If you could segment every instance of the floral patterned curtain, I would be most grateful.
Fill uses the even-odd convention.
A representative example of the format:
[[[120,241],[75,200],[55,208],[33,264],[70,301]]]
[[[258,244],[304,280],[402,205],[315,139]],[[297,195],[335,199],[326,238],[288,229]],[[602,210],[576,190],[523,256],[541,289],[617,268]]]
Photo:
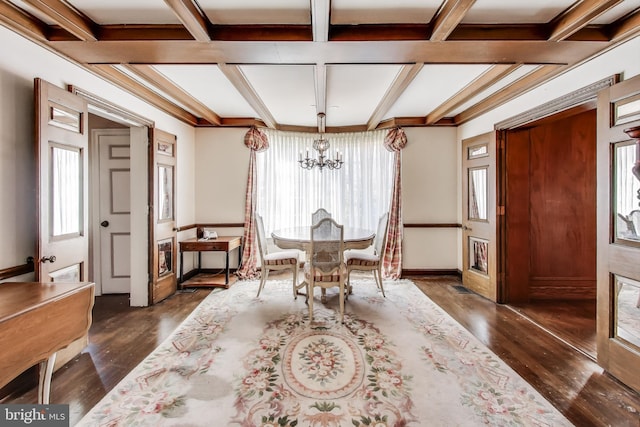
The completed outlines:
[[[395,153],[395,160],[394,181],[389,213],[389,221],[386,245],[384,249],[382,270],[384,278],[389,278],[396,279],[400,278],[402,269],[402,241],[403,237],[401,199],[401,150],[407,145],[407,138],[405,133],[400,127],[396,127],[388,132],[385,138],[384,145],[387,150]]]
[[[245,135],[244,141],[245,145],[251,150],[246,192],[245,213],[243,242],[242,263],[236,274],[241,279],[253,279],[258,277],[257,266],[257,253],[255,223],[256,187],[256,153],[268,149],[269,146],[267,136],[260,130],[253,126]]]

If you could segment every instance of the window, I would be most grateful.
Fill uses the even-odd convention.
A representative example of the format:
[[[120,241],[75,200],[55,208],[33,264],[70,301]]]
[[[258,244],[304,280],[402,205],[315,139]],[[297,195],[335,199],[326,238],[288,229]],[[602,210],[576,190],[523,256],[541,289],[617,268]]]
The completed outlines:
[[[313,158],[318,154],[311,147],[318,134],[283,132],[266,129],[265,133],[269,141],[269,149],[256,154],[256,179],[256,210],[264,218],[266,235],[270,235],[273,230],[284,228],[311,225],[311,213],[321,207],[330,212],[335,220],[348,227],[376,230],[379,217],[389,210],[394,168],[394,154],[385,149],[383,143],[387,130],[357,133],[325,134],[330,143],[329,157],[334,159],[336,150],[342,153],[344,164],[340,170],[302,169],[298,162],[299,154],[308,151]]]

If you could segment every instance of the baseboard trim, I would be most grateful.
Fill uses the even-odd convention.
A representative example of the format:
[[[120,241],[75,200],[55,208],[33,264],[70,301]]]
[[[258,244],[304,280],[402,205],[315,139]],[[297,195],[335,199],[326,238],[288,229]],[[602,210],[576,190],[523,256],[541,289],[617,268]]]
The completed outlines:
[[[461,278],[462,274],[460,270],[454,269],[402,269],[402,277],[419,276],[444,276],[453,275]]]

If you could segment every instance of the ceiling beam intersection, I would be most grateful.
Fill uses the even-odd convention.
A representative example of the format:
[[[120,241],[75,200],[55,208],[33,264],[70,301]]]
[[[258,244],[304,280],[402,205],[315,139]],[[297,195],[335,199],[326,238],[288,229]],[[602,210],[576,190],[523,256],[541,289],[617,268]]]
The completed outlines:
[[[58,0],[23,0],[56,23],[65,30],[72,34],[84,42],[89,41],[97,41],[98,39],[94,30],[98,25],[63,2]]]
[[[165,2],[177,16],[187,30],[196,41],[207,42],[212,41],[208,30],[209,22],[195,2],[192,0],[164,0]]]
[[[584,0],[577,3],[576,6],[568,10],[565,14],[561,15],[551,23],[552,26],[548,40],[551,41],[560,41],[567,38],[590,23],[594,19],[603,13],[615,6],[623,0]]]
[[[445,2],[432,21],[433,25],[430,41],[445,41],[451,33],[458,25],[462,20],[470,8],[472,7],[476,0],[446,0]]]

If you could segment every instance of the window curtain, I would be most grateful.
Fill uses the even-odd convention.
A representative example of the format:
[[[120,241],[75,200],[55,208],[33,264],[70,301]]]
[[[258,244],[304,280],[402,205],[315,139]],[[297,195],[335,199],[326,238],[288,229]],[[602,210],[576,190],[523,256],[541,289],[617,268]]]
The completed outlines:
[[[246,192],[245,212],[243,242],[242,261],[241,265],[236,273],[239,278],[244,280],[258,278],[257,267],[257,253],[255,223],[256,189],[256,153],[269,149],[268,137],[263,132],[253,126],[245,135],[244,143],[250,150],[250,158]]]
[[[296,132],[287,132],[265,129],[270,146],[269,150],[257,154],[257,183],[258,189],[256,211],[263,217],[267,236],[276,229],[311,225],[311,214],[319,208],[325,208],[336,221],[348,227],[376,230],[379,217],[389,209],[393,179],[393,154],[384,148],[385,130],[329,134],[323,134],[329,142],[328,158],[334,159],[337,151],[341,153],[344,163],[341,169],[335,170],[313,168],[309,170],[302,169],[298,161],[300,157],[317,157],[317,153],[312,147],[313,140],[319,138],[319,134]]]
[[[400,278],[402,269],[402,239],[403,241],[401,178],[401,150],[407,145],[407,138],[405,133],[401,128],[397,127],[388,131],[384,141],[384,147],[389,151],[394,153],[395,160],[393,188],[389,212],[389,221],[386,245],[384,249],[382,271],[385,278],[397,279]]]

